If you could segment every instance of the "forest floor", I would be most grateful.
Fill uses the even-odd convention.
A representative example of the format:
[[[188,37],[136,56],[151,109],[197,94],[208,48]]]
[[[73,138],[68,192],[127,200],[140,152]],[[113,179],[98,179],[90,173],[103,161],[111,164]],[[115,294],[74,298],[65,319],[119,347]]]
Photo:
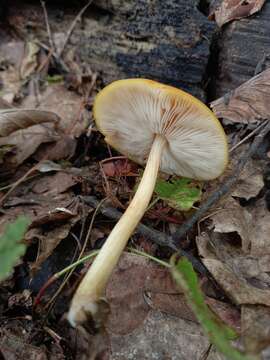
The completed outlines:
[[[234,345],[242,351],[237,359],[270,359],[270,174],[269,108],[270,100],[270,72],[267,68],[269,59],[263,33],[270,7],[262,1],[248,1],[249,7],[244,11],[228,0],[223,0],[210,7],[207,1],[185,16],[212,36],[194,41],[200,30],[193,29],[188,43],[176,43],[170,33],[162,45],[171,52],[172,46],[184,53],[177,67],[193,63],[187,71],[198,71],[190,81],[183,79],[183,87],[207,102],[222,123],[228,138],[230,161],[225,173],[216,180],[204,183],[188,180],[183,184],[179,178],[161,175],[150,206],[132,237],[106,289],[110,312],[101,330],[93,327],[73,329],[65,318],[74,291],[91,263],[86,261],[61,274],[61,270],[102,246],[117,220],[128,206],[142,174],[142,168],[110,147],[96,128],[92,113],[92,107],[96,94],[115,77],[127,77],[128,70],[118,61],[125,45],[138,54],[137,62],[129,71],[143,65],[138,56],[145,52],[160,59],[160,51],[153,44],[146,46],[142,35],[128,35],[129,43],[119,35],[118,20],[113,20],[115,4],[119,3],[123,12],[127,9],[121,1],[95,3],[83,1],[67,6],[60,2],[7,2],[0,13],[0,233],[22,215],[28,217],[29,225],[24,237],[25,253],[16,263],[14,270],[0,283],[0,359],[49,359],[53,360],[72,359],[154,360],[177,359],[225,359],[206,334],[187,292],[175,283],[168,268],[158,264],[159,259],[169,264],[176,251],[179,258],[187,257],[196,272],[206,305],[217,317],[239,336]],[[258,46],[263,42],[258,52],[246,60],[237,53],[239,49],[233,41],[248,29],[253,37],[261,18]],[[120,37],[111,41],[119,47],[117,56],[107,43],[111,32],[113,38],[116,32]],[[155,80],[160,80],[167,61],[165,55],[159,65]],[[100,60],[104,54],[96,50],[97,45],[114,55]],[[81,48],[90,33],[87,54]],[[146,67],[143,71],[145,78],[154,76]],[[170,83],[170,73],[164,71],[166,82]],[[0,241],[0,271],[3,257]],[[252,44],[247,41],[248,51],[252,52]],[[21,109],[33,109],[26,114]]]

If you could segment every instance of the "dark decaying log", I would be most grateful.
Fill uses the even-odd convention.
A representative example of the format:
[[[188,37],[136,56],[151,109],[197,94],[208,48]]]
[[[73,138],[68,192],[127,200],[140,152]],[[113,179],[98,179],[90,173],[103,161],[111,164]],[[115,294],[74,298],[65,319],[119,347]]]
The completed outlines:
[[[267,1],[261,11],[251,17],[235,21],[224,26],[219,42],[219,65],[217,70],[216,97],[222,96],[227,92],[235,88],[252,77],[255,71],[261,71],[270,65],[270,2]]]
[[[96,11],[95,16],[91,16],[91,8],[87,13],[84,32],[75,32],[73,36],[73,43],[76,43],[81,58],[92,66],[94,70],[101,72],[105,83],[121,78],[132,77],[145,77],[157,80],[183,88],[205,100],[204,84],[209,54],[209,48],[215,24],[210,22],[197,8],[197,1],[193,0],[107,0],[100,0],[95,3],[98,9],[103,9],[100,14]]]
[[[132,77],[144,77],[156,80],[182,88],[205,100],[206,99],[205,88],[207,81],[207,68],[210,52],[209,48],[216,25],[208,19],[199,9],[199,0],[94,0],[83,15],[82,23],[78,22],[65,50],[75,47],[78,59],[100,74],[105,84],[117,79]],[[28,23],[34,24],[40,40],[41,29],[43,29],[42,40],[48,44],[44,15],[39,1],[25,1],[12,0],[8,2],[10,22],[17,28],[19,19],[26,24],[21,25],[23,33],[27,32]],[[67,33],[72,22],[87,1],[74,1],[47,0],[46,5],[50,25],[54,34]]]

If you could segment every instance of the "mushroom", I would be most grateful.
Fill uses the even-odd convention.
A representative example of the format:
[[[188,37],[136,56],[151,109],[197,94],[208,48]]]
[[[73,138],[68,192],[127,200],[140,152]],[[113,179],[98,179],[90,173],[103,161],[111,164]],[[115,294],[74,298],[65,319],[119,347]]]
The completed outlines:
[[[211,110],[200,101],[184,91],[153,81],[145,79],[126,79],[113,82],[102,90],[97,96],[94,103],[94,117],[98,128],[105,136],[106,142],[123,154],[140,164],[146,164],[145,170],[138,188],[131,202],[123,215],[110,234],[79,286],[73,298],[68,317],[71,326],[76,326],[86,321],[90,315],[94,319],[98,319],[99,313],[99,303],[104,297],[106,285],[129,239],[142,217],[151,199],[159,170],[168,174],[173,174],[200,180],[211,180],[222,174],[228,162],[228,150],[226,136],[220,123]]]

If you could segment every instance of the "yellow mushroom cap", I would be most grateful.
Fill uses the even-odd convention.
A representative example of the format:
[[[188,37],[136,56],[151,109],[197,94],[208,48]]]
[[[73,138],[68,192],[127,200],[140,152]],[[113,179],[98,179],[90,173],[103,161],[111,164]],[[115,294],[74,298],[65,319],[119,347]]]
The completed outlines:
[[[127,79],[116,81],[107,86],[97,95],[94,105],[94,117],[98,128],[105,136],[106,142],[128,157],[140,164],[145,164],[156,134],[164,136],[167,141],[162,153],[160,170],[166,173],[202,180],[209,180],[217,177],[223,173],[228,161],[228,147],[225,133],[220,123],[211,110],[200,101],[182,90],[153,81],[145,79]]]

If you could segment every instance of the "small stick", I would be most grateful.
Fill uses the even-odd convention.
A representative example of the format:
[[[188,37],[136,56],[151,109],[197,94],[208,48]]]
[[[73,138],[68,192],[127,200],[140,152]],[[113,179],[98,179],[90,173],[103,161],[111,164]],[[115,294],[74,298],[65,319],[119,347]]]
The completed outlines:
[[[50,44],[52,52],[56,52],[55,45],[53,39],[51,30],[48,18],[48,15],[46,7],[45,1],[40,0],[41,5],[43,9],[44,15],[47,31]]]
[[[256,127],[256,128],[240,141],[236,144],[230,148],[229,152],[231,153],[232,152],[241,145],[249,139],[260,130],[265,126],[265,123],[263,122]]]
[[[23,176],[13,183],[9,190],[5,194],[0,200],[0,206],[1,206],[13,191],[22,183],[35,171],[36,171],[41,164],[44,160],[43,158],[42,160],[41,160],[27,171]]]
[[[36,39],[35,42],[37,44],[42,48],[49,52],[50,55],[53,56],[57,63],[62,67],[63,71],[67,73],[69,72],[69,68],[68,67],[65,63],[61,58],[59,58],[58,54],[50,49],[47,45],[40,41]]]
[[[202,263],[191,254],[191,253],[184,250],[180,249],[176,245],[171,239],[171,238],[159,231],[151,228],[145,225],[140,223],[137,227],[135,231],[139,234],[149,239],[153,242],[161,246],[169,248],[174,251],[178,251],[182,255],[188,258],[191,262],[193,266],[200,274],[205,275],[209,275],[209,273]],[[120,219],[122,215],[122,213],[114,208],[106,205],[105,203],[100,206],[100,212],[105,216],[111,219],[116,221]],[[93,196],[80,196],[81,199],[87,204],[96,208],[100,202]]]
[[[66,37],[64,41],[64,43],[61,49],[58,53],[58,56],[61,57],[66,46],[73,31],[78,21],[81,17],[83,14],[91,4],[93,1],[94,0],[90,0],[80,11],[75,18],[72,23],[67,33]]]
[[[183,237],[195,224],[208,210],[226,194],[228,193],[231,188],[236,182],[241,172],[250,158],[254,155],[259,146],[262,142],[264,138],[270,130],[270,121],[266,121],[268,122],[264,122],[265,125],[261,130],[255,137],[249,149],[244,152],[237,164],[232,175],[228,177],[218,189],[209,196],[205,203],[201,205],[200,209],[192,216],[172,235],[171,240],[178,243]]]

